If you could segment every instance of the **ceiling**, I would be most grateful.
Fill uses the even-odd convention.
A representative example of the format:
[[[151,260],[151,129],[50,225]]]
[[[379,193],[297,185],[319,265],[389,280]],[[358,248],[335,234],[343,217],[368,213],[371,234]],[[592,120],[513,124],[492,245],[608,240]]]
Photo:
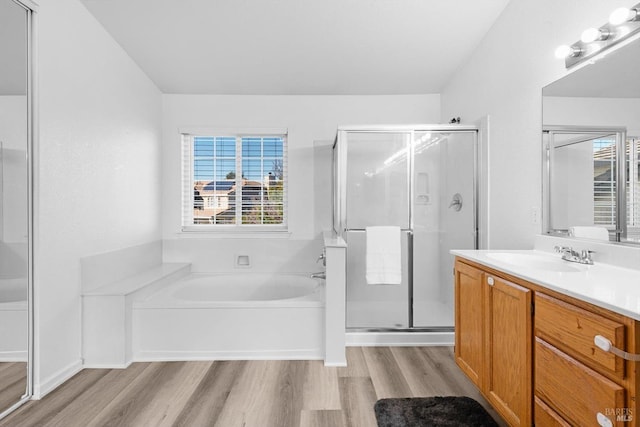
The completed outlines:
[[[205,94],[406,94],[439,93],[450,76],[468,58],[510,0],[142,0],[82,0],[88,9],[164,93]]]

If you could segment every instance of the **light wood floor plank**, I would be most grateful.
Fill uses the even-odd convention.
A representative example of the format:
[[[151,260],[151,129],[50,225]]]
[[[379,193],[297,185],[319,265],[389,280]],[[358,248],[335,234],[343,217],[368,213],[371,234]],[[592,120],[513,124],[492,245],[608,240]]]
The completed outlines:
[[[215,425],[219,427],[237,427],[268,426],[273,425],[270,417],[273,396],[278,392],[278,378],[283,361],[251,361],[243,371],[235,384],[228,397]]]
[[[302,410],[301,416],[300,427],[346,427],[346,421],[342,410]]]
[[[370,348],[348,347],[347,352],[348,368],[324,367],[322,361],[227,361],[205,362],[161,362],[134,364],[126,370],[84,370],[40,401],[29,402],[0,423],[0,427],[78,427],[99,426],[254,427],[374,427],[376,423],[373,407],[378,398],[439,395],[467,395],[479,401],[499,423],[503,423],[455,364],[451,347]]]
[[[338,377],[369,377],[369,373],[364,356],[362,347],[347,347],[346,352],[347,366],[338,368]]]
[[[402,371],[398,365],[394,356],[390,348],[386,347],[368,347],[363,349],[365,359],[376,394],[379,399],[390,397],[412,397],[412,392],[408,384]]]
[[[238,377],[240,376],[246,365],[246,361],[216,361],[211,367],[194,392],[191,398],[185,405],[175,422],[175,427],[206,426],[214,426]]]
[[[275,394],[271,396],[269,421],[267,424],[274,427],[298,427],[300,423],[300,416],[303,405],[303,387],[309,361],[292,361],[288,362],[282,361],[279,364],[279,372],[276,382],[276,389]]]
[[[88,425],[100,412],[108,403],[112,401],[150,365],[147,363],[134,363],[126,369],[121,370],[119,369],[110,370],[103,376],[76,398],[63,408],[49,420],[47,422],[47,427],[66,427],[71,418],[78,425]]]
[[[5,427],[21,427],[46,426],[47,421],[54,417],[57,413],[61,411],[79,396],[96,383],[101,378],[108,374],[109,370],[83,370],[48,395],[42,401],[30,401],[19,409],[0,421],[0,426]]]
[[[183,405],[206,372],[212,362],[166,362],[157,364],[152,364],[140,375],[115,399],[106,406],[87,426],[94,426],[98,427],[119,425],[150,426],[170,425],[178,415]]]
[[[27,364],[23,362],[4,362],[0,364],[0,412],[5,410],[20,400],[22,396],[26,393],[27,379]]]
[[[303,409],[308,410],[341,410],[340,392],[338,381],[338,368],[332,367],[325,367],[322,361],[311,361],[307,363],[307,369],[303,386]]]
[[[377,399],[376,392],[370,378],[360,377],[344,377],[339,379],[342,406],[344,413],[347,427],[370,427],[378,425],[377,424],[373,407]]]

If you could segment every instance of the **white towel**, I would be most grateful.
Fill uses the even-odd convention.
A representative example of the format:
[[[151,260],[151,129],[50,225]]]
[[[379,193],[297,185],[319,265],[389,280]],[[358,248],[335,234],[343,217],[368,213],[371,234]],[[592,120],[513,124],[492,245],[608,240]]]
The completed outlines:
[[[401,231],[399,227],[393,226],[377,226],[366,228],[366,280],[369,285],[385,284],[396,285],[401,283],[402,279],[401,256]]]
[[[593,226],[574,226],[569,228],[569,237],[585,238],[595,240],[600,240],[609,241],[609,233],[607,229],[603,227]]]

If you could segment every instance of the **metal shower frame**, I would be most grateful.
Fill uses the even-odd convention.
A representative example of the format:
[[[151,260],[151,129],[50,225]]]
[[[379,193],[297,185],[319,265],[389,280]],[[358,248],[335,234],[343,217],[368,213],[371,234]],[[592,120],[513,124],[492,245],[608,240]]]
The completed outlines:
[[[400,230],[408,233],[408,268],[409,272],[408,283],[408,328],[348,328],[353,331],[374,332],[394,331],[399,332],[452,332],[454,327],[413,327],[413,254],[414,206],[415,186],[413,180],[415,155],[412,144],[416,132],[431,132],[450,133],[475,132],[475,139],[473,149],[473,224],[474,248],[479,248],[478,207],[479,181],[479,127],[474,125],[446,124],[417,124],[415,125],[372,125],[342,126],[338,127],[333,146],[333,170],[332,179],[333,197],[332,201],[333,229],[342,238],[347,231],[364,231],[364,229],[348,229],[346,216],[347,196],[346,191],[347,155],[348,141],[343,137],[348,133],[405,133],[410,137],[409,156],[408,154],[409,164],[407,169],[408,195],[409,228]]]

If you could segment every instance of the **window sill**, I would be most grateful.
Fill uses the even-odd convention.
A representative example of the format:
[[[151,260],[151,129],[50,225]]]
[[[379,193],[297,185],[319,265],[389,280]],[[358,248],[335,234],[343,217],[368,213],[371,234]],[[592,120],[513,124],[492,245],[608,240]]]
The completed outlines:
[[[222,229],[223,230],[218,229],[214,230],[201,227],[183,227],[181,232],[178,233],[180,238],[195,238],[218,239],[245,239],[278,238],[289,239],[292,233],[285,228],[270,228],[240,229],[236,228]]]

